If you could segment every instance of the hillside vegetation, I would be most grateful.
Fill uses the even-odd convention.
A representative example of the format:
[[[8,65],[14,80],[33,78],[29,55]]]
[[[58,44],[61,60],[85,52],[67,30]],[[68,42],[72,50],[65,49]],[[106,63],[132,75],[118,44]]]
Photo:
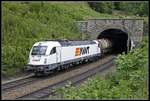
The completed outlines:
[[[3,2],[2,5],[2,73],[5,74],[12,74],[22,67],[22,66],[26,64],[28,59],[28,56],[30,49],[35,42],[45,39],[81,39],[81,36],[76,27],[75,22],[75,21],[82,20],[92,17],[112,17],[112,16],[105,14],[99,14],[91,9],[90,8],[86,3],[40,3],[42,2],[37,3],[27,2],[28,3],[10,2]]]
[[[115,10],[119,11],[120,13],[124,12],[123,13],[130,15],[147,16],[148,16],[148,7],[149,9],[148,4],[148,3],[147,1],[139,2],[141,1],[137,2],[131,2],[133,1],[129,2],[128,1],[116,2],[112,2],[114,1],[108,2],[91,2],[89,1],[88,3],[92,9],[93,9],[98,12],[103,13],[107,13],[111,14],[114,13]]]
[[[89,7],[88,3],[84,2],[78,3],[66,3],[60,2],[62,3],[48,2],[2,2],[2,74],[12,74],[18,70],[20,70],[23,66],[27,64],[28,56],[30,49],[35,42],[46,39],[81,39],[81,34],[76,27],[76,25],[75,21],[85,20],[89,18],[127,18],[128,16],[119,15],[119,14],[115,15],[111,15],[102,13],[99,13]],[[136,16],[132,16],[133,19]]]

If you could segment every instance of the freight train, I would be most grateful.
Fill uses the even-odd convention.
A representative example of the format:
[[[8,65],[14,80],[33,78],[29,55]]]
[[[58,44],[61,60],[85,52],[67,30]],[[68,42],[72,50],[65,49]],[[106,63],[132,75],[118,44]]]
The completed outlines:
[[[91,61],[98,58],[102,57],[102,55],[111,51],[112,45],[111,41],[107,39],[101,38],[103,39],[91,40],[76,41],[70,40],[48,40],[37,42],[35,43],[31,49],[29,56],[27,67],[27,71],[28,70],[34,71],[35,75],[40,74],[48,74],[55,71],[56,70],[60,70],[64,68],[68,68],[70,66],[75,64],[79,64],[85,62]]]

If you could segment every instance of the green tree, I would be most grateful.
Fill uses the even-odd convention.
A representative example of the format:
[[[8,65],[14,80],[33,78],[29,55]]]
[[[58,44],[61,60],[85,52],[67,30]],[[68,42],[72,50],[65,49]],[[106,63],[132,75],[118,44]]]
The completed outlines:
[[[92,9],[93,9],[98,12],[103,13],[109,13],[109,14],[113,12],[114,7],[114,3],[112,2],[88,2],[88,3]]]

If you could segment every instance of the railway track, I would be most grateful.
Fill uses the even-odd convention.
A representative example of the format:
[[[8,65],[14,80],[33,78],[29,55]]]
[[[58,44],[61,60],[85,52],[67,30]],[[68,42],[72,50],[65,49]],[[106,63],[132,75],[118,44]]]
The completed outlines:
[[[66,72],[68,71],[63,70],[56,73],[52,73],[55,75],[49,75],[49,76],[44,78],[45,77],[38,78],[36,78],[34,74],[32,74],[26,77],[14,80],[3,83],[2,84],[2,92],[6,92],[10,90],[15,89],[19,87],[26,86],[24,85],[30,84],[36,81],[38,81],[42,78],[42,79],[46,79],[50,77],[51,76],[52,77],[56,75],[58,75]],[[68,70],[72,70],[76,68],[68,68]]]
[[[48,97],[50,95],[55,95],[55,91],[53,91],[54,89],[65,85],[66,83],[67,85],[67,81],[71,81],[73,85],[74,85],[78,84],[87,79],[87,78],[92,76],[99,71],[100,72],[104,71],[104,70],[109,68],[112,64],[111,61],[115,59],[113,57],[112,60],[105,64],[105,62],[102,66],[98,66],[94,67],[94,64],[92,64],[94,68],[89,70],[89,67],[84,67],[85,66],[90,66],[90,63],[84,64],[83,65],[83,68],[79,66],[75,67],[77,68],[72,68],[67,70],[61,71],[48,76],[49,77],[34,78],[36,77],[31,76],[31,77],[18,80],[11,82],[7,82],[9,83],[2,84],[2,100],[3,98],[6,99],[10,98],[13,99],[42,99]],[[53,79],[61,79],[61,75],[65,75],[66,77],[65,77],[61,80],[55,80],[55,82],[53,82]],[[86,71],[77,75],[75,75],[76,74],[75,71]],[[48,82],[47,85],[41,82],[43,82],[47,81],[45,80],[49,80],[49,84]],[[106,58],[108,58],[109,60],[109,56],[105,58],[100,61],[107,60]],[[70,74],[72,74],[68,72],[73,72],[75,76],[72,76]],[[32,89],[37,88],[33,85],[35,85],[39,88],[35,90]],[[39,82],[40,84],[40,86],[38,86],[38,84]],[[28,92],[27,88],[28,89],[31,90]],[[30,89],[30,86],[34,86],[32,87]],[[17,94],[15,96],[15,93],[19,93]],[[41,85],[44,85],[43,88]],[[25,93],[21,93],[23,92],[27,92]],[[70,75],[69,77],[67,75]],[[14,95],[12,94],[13,92],[14,94]],[[86,70],[87,68],[88,70]],[[26,89],[27,91],[25,91]],[[20,92],[21,90],[22,92]],[[60,77],[57,77],[58,76]]]
[[[24,86],[32,83],[38,81],[42,79],[42,80],[45,79],[49,78],[51,76],[52,77],[56,75],[59,75],[68,71],[63,70],[56,73],[53,73],[53,75],[50,75],[47,77],[36,78],[34,75],[35,74],[32,74],[26,77],[14,80],[4,83],[2,83],[2,92],[7,92],[7,91],[15,89],[19,87],[23,87]],[[76,69],[78,68],[68,68],[68,70],[71,70]]]
[[[56,94],[55,89],[63,86],[67,84],[69,80],[72,84],[70,85],[77,85],[86,80],[86,79],[95,75],[98,73],[100,73],[109,68],[112,66],[113,66],[113,60],[116,58],[113,58],[111,59],[105,63],[100,66],[98,66],[83,73],[78,75],[76,75],[65,80],[54,84],[50,85],[49,86],[36,91],[25,95],[17,98],[17,99],[21,100],[19,99],[44,99],[49,97],[50,96],[55,96]]]
[[[19,79],[8,82],[2,84],[2,90],[3,92],[6,91],[13,89],[15,89],[17,87],[22,86],[26,84],[28,84],[34,81],[35,80],[37,79],[35,79],[33,74],[29,75],[29,76]]]

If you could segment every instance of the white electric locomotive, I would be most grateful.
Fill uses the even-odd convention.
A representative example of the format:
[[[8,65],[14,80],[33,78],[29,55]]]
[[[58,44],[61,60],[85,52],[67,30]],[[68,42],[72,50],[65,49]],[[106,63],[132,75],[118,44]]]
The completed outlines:
[[[32,70],[35,74],[40,73],[46,74],[52,72],[50,71],[59,70],[62,68],[68,67],[73,64],[80,63],[87,61],[91,59],[99,58],[104,50],[104,49],[109,48],[111,47],[111,43],[107,40],[103,39],[100,40],[102,41],[98,40],[78,41],[59,40],[55,41],[51,40],[36,42],[31,49],[29,56],[27,68],[28,70]]]

